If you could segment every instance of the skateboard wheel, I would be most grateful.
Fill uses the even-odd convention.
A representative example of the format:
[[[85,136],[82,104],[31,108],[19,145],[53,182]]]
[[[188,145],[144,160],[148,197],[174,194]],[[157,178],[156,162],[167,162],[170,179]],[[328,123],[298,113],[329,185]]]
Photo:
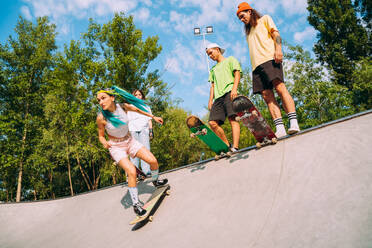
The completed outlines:
[[[148,220],[151,222],[153,221],[153,216],[149,216]]]
[[[205,128],[202,129],[202,134],[205,135],[207,134],[207,129]]]
[[[261,143],[257,142],[259,143],[256,143],[256,147],[259,148],[263,147],[262,146]]]
[[[191,133],[190,136],[191,138],[195,138],[196,134],[195,136],[195,133]]]
[[[170,195],[170,190],[168,190],[164,193],[167,195]]]
[[[235,119],[236,121],[240,121],[241,119],[241,117],[240,116],[236,116]]]
[[[276,138],[272,138],[271,140],[273,144],[276,144],[277,143],[277,139]]]

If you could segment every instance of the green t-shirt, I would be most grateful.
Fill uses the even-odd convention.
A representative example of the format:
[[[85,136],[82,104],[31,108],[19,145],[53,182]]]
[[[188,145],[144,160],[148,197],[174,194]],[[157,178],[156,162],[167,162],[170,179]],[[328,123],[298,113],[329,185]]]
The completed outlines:
[[[242,74],[242,70],[240,64],[237,59],[232,56],[230,56],[224,60],[212,67],[212,68],[209,75],[209,82],[214,83],[214,99],[216,99],[222,96],[228,92],[231,91],[234,83],[234,71],[237,70],[241,72]]]

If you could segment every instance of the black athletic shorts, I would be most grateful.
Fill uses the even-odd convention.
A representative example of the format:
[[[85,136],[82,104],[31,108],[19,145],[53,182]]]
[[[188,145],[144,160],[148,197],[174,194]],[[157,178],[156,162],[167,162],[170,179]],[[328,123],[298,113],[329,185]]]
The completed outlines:
[[[275,63],[275,61],[274,60],[270,60],[256,67],[252,74],[253,88],[253,92],[254,94],[261,93],[263,90],[268,89],[273,89],[273,84],[272,82],[276,79],[277,79],[282,82],[284,82],[282,63]]]
[[[233,111],[231,97],[231,91],[216,99],[213,104],[210,112],[209,121],[215,121],[220,125],[222,125],[227,117],[231,117],[237,114]]]

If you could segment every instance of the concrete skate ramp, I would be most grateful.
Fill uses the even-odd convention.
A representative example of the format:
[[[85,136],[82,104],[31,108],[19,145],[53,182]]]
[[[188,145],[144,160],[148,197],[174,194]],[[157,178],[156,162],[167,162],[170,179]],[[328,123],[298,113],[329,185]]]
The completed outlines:
[[[275,145],[256,150],[245,151],[229,159],[215,161],[184,168],[164,175],[169,178],[171,186],[171,195],[165,198],[154,217],[154,221],[135,231],[129,223],[134,217],[129,196],[125,184],[73,197],[56,200],[27,203],[0,205],[0,247],[18,248],[63,247],[172,247],[176,248],[215,247],[266,247],[270,248],[307,247],[343,247],[347,248],[372,247],[372,114],[368,113],[363,115],[294,136],[280,141]],[[145,183],[140,186],[140,199],[145,201],[153,190],[151,184]]]

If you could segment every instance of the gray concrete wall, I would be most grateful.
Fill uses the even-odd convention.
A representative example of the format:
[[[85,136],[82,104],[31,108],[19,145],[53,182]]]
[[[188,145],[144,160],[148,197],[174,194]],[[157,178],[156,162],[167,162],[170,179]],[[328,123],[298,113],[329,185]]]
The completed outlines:
[[[122,185],[73,197],[50,201],[0,205],[0,248],[79,247],[175,247],[179,248],[210,247],[283,247],[312,247],[363,248],[372,247],[372,113],[353,119],[279,141],[276,145],[240,153],[229,159],[225,159],[179,170],[165,175],[170,181],[171,195],[165,198],[154,217],[154,221],[135,231],[128,223],[135,217],[132,209],[127,187]],[[154,189],[149,182],[139,185],[140,199],[144,202]]]

